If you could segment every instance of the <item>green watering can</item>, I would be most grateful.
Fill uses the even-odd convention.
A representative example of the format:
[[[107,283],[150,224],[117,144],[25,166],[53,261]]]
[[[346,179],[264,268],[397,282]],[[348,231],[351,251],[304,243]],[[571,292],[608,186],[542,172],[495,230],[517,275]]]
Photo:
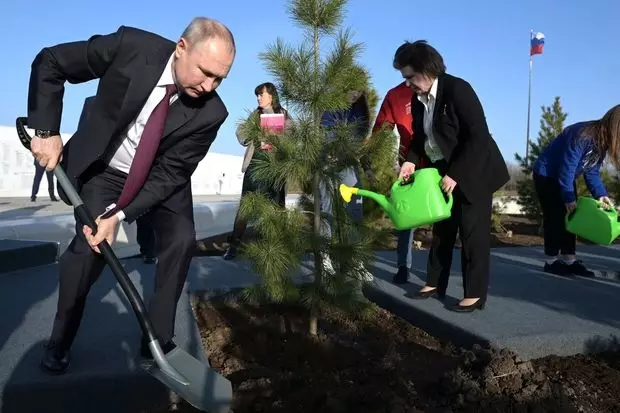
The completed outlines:
[[[350,202],[352,195],[356,194],[373,199],[385,210],[397,230],[409,229],[438,222],[450,217],[453,203],[452,195],[446,195],[440,187],[441,176],[436,168],[424,168],[415,171],[410,182],[404,183],[402,179],[398,179],[392,186],[389,197],[370,191],[341,184],[339,190],[342,197],[346,202]]]
[[[610,245],[620,234],[620,223],[618,220],[618,212],[614,207],[606,211],[601,202],[593,198],[587,197],[579,197],[575,211],[567,214],[565,219],[567,231],[596,244],[603,245]]]

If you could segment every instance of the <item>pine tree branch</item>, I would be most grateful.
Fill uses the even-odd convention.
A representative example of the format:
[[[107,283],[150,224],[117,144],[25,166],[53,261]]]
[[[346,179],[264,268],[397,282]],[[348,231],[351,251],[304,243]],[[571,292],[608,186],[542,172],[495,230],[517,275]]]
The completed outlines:
[[[342,120],[330,127],[322,127],[320,122],[322,114],[348,108],[350,104],[347,98],[350,91],[367,91],[373,112],[379,98],[371,87],[368,72],[356,61],[363,45],[352,42],[351,31],[340,29],[345,0],[294,0],[289,3],[292,19],[305,28],[306,40],[295,47],[287,45],[279,38],[260,56],[278,88],[281,99],[287,102],[289,114],[294,107],[295,120],[282,136],[268,136],[261,130],[256,116],[249,116],[241,130],[256,146],[260,141],[272,143],[274,151],[258,152],[249,170],[254,180],[276,188],[291,182],[303,190],[299,210],[282,209],[263,195],[251,193],[242,199],[239,213],[253,222],[257,238],[243,245],[242,254],[249,258],[262,281],[261,285],[246,290],[247,299],[284,301],[297,299],[309,307],[312,315],[311,333],[316,333],[316,320],[322,305],[331,305],[358,311],[366,304],[359,294],[360,264],[366,265],[373,258],[372,244],[386,233],[371,221],[354,222],[347,213],[347,206],[339,193],[340,173],[349,168],[360,169],[360,160],[380,168],[381,186],[387,189],[395,179],[393,165],[396,154],[395,135],[383,130],[364,143],[359,140],[359,125]],[[314,283],[295,285],[293,279],[308,251],[315,255]],[[337,34],[332,49],[321,62],[320,37]],[[325,186],[333,207],[325,213],[321,208],[326,200],[321,199],[320,185]],[[329,272],[323,266],[323,251],[331,258],[336,273]],[[321,229],[329,222],[332,230],[330,237]]]
[[[351,33],[348,29],[340,32],[333,50],[328,55],[323,65],[323,70],[321,71],[319,83],[321,86],[320,93],[317,100],[317,105],[321,111],[334,111],[346,109],[349,104],[347,100],[347,92],[353,90],[365,90],[368,85],[368,78],[367,74],[355,61],[362,49],[362,44],[351,42]]]
[[[290,16],[294,22],[304,27],[311,28],[317,28],[323,34],[331,34],[339,27],[344,17],[344,7],[348,0],[293,0],[288,10]]]

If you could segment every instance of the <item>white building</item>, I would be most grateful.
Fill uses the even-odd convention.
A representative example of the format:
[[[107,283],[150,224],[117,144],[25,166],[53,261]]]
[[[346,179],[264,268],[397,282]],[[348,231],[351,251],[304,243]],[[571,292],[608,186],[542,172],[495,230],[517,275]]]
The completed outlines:
[[[29,197],[35,172],[34,160],[31,154],[20,144],[15,127],[0,126],[0,197]],[[242,185],[243,174],[241,173],[242,157],[239,156],[209,152],[199,165],[192,178],[193,195],[232,194],[240,194]],[[47,183],[45,175],[41,183],[39,193],[47,197]],[[73,134],[62,133],[62,138],[65,143]]]

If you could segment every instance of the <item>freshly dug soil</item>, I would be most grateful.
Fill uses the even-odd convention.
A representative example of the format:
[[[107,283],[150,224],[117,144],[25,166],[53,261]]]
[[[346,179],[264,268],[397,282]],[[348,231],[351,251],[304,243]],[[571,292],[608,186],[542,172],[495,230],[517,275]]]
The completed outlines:
[[[234,301],[201,301],[194,305],[204,345],[212,366],[232,381],[235,396],[233,413],[316,413],[405,413],[510,412],[605,413],[620,412],[620,354],[612,353],[597,356],[553,357],[523,362],[506,350],[499,351],[477,347],[468,351],[438,340],[385,310],[374,307],[369,318],[353,318],[333,309],[326,311],[319,323],[319,335],[313,339],[307,334],[308,316],[304,309],[271,305],[257,307]],[[194,412],[193,408],[182,405],[175,411]]]
[[[212,365],[232,381],[235,394],[233,413],[267,412],[280,413],[340,412],[373,413],[542,412],[559,413],[620,413],[620,353],[611,352],[594,356],[550,357],[524,362],[508,351],[477,348],[465,350],[440,341],[385,310],[375,307],[371,319],[354,319],[336,310],[327,311],[322,317],[318,337],[310,338],[307,333],[308,317],[304,309],[271,305],[255,307],[237,302],[209,302],[196,302],[195,309],[204,345]],[[538,233],[538,225],[523,217],[504,215],[501,220],[505,231],[492,233],[492,247],[542,246],[543,240]],[[226,247],[226,234],[200,242],[198,255],[221,255]],[[417,230],[414,238],[422,248],[428,248],[431,240],[430,227]],[[157,412],[196,412],[190,407],[182,404],[173,408],[165,408]],[[396,233],[392,239],[375,248],[395,250]],[[252,230],[248,229],[245,239],[252,238]]]

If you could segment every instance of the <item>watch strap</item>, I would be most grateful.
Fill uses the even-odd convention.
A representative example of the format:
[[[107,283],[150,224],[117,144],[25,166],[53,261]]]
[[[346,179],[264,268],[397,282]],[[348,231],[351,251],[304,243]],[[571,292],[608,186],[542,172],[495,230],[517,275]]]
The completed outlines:
[[[57,131],[45,130],[36,129],[35,132],[35,136],[39,137],[40,138],[50,138],[48,137],[59,135],[59,132]]]

